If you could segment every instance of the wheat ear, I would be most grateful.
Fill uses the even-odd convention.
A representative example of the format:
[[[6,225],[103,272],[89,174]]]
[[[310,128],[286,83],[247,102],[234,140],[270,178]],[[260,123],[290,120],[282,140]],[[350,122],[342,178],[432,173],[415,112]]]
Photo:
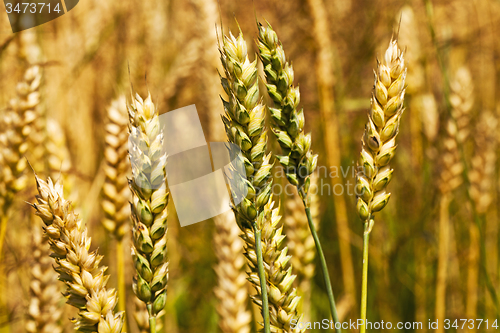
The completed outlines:
[[[32,204],[36,211],[36,215],[40,217],[45,225],[44,231],[48,238],[51,251],[56,264],[55,268],[59,275],[59,279],[67,285],[67,291],[64,295],[68,298],[67,303],[79,309],[79,318],[73,320],[76,330],[82,332],[117,333],[122,332],[123,318],[123,313],[114,313],[117,299],[115,290],[105,288],[109,277],[105,273],[106,267],[98,266],[103,257],[97,254],[97,251],[89,252],[91,241],[87,234],[87,229],[82,222],[73,211],[70,202],[64,199],[62,186],[60,182],[53,183],[50,177],[46,183],[35,175],[38,193],[36,197],[37,202]]]
[[[246,43],[241,32],[236,39],[232,34],[223,37],[222,45],[219,45],[225,77],[221,77],[222,85],[230,101],[223,100],[225,112],[223,119],[229,141],[241,149],[243,162],[245,166],[248,190],[248,194],[241,203],[233,207],[237,223],[244,235],[246,255],[250,263],[250,279],[259,293],[253,299],[261,308],[264,321],[264,331],[268,333],[286,329],[291,324],[287,321],[298,317],[296,309],[300,299],[291,285],[295,278],[287,264],[289,260],[286,248],[282,249],[283,238],[279,224],[280,219],[277,209],[272,210],[272,179],[270,171],[273,165],[269,163],[271,155],[266,155],[267,135],[264,124],[265,116],[265,109],[259,97],[256,61],[249,62]]]
[[[450,246],[450,236],[449,205],[452,199],[452,192],[463,183],[464,164],[460,152],[460,147],[469,135],[469,131],[468,126],[470,118],[469,114],[473,106],[472,81],[470,73],[465,67],[461,67],[457,72],[453,80],[450,85],[451,90],[450,95],[451,112],[452,118],[448,119],[445,129],[445,136],[443,140],[443,151],[441,155],[441,166],[440,179],[438,184],[438,188],[440,192],[440,213],[438,233],[439,242],[437,275],[436,282],[436,298],[435,315],[438,320],[444,320],[446,312],[446,288],[448,276],[448,266]],[[439,332],[444,332],[444,328],[439,328]],[[473,226],[469,231],[475,233]],[[474,240],[475,235],[471,234]]]
[[[108,116],[105,128],[106,132],[105,139],[106,145],[104,155],[106,161],[105,170],[106,179],[103,188],[103,196],[102,207],[105,215],[102,221],[104,228],[118,240],[121,241],[127,230],[130,213],[130,192],[127,182],[130,167],[127,160],[128,150],[128,114],[125,97],[121,96],[113,102],[107,111]]]
[[[399,129],[400,119],[403,112],[403,105],[405,90],[406,69],[403,54],[400,50],[396,40],[391,40],[382,62],[378,62],[371,102],[371,108],[362,141],[362,148],[359,163],[361,169],[357,175],[356,193],[358,197],[357,202],[357,211],[364,224],[363,269],[361,309],[361,318],[363,322],[360,333],[364,333],[366,329],[365,323],[366,319],[367,284],[368,264],[368,248],[369,236],[374,224],[374,214],[380,211],[387,205],[390,195],[385,189],[391,180],[393,171],[389,164],[394,155],[396,147],[396,139]]]
[[[146,304],[149,316],[150,333],[156,332],[156,316],[164,308],[167,295],[168,267],[167,254],[167,208],[169,197],[166,186],[166,164],[167,156],[162,151],[163,139],[157,110],[151,99],[151,94],[144,100],[137,94],[129,109],[129,128],[130,132],[129,145],[129,152],[133,176],[129,183],[132,194],[131,212],[133,227],[133,239],[132,254],[137,274],[134,279],[133,288],[136,296]]]
[[[106,145],[104,155],[106,162],[104,168],[105,176],[105,180],[102,191],[103,199],[101,203],[104,214],[101,223],[107,231],[116,241],[116,263],[118,278],[118,283],[119,309],[124,312],[126,308],[126,286],[125,282],[123,238],[127,230],[130,216],[130,191],[128,187],[127,179],[130,167],[127,159],[128,151],[128,114],[125,96],[121,96],[113,101],[107,111],[107,122],[105,126],[106,133],[105,138]],[[127,328],[127,320],[125,320],[125,331]]]
[[[23,174],[27,166],[24,156],[29,146],[27,139],[30,133],[32,124],[37,117],[36,109],[40,101],[39,89],[41,81],[41,72],[39,66],[32,66],[27,69],[24,75],[23,80],[19,82],[16,88],[16,97],[11,100],[1,122],[1,139],[0,170],[1,174],[0,187],[0,202],[1,206],[0,215],[0,263],[2,260],[2,250],[7,228],[7,215],[16,193],[25,188],[27,183],[27,176]]]
[[[269,107],[272,119],[272,129],[281,147],[283,155],[277,157],[284,169],[287,178],[291,184],[297,186],[298,192],[303,202],[310,230],[313,237],[320,262],[324,281],[329,301],[331,314],[334,321],[339,322],[336,306],[325,257],[310,212],[310,198],[308,194],[310,185],[310,175],[316,170],[318,155],[313,155],[311,151],[311,133],[304,134],[304,125],[305,121],[303,110],[298,110],[300,99],[300,93],[298,87],[293,87],[294,75],[293,67],[287,61],[283,47],[276,33],[268,23],[266,28],[258,22],[259,34],[258,43],[259,55],[263,63],[267,84],[267,90],[274,103],[275,108]],[[341,332],[341,328],[336,328],[336,332]]]
[[[256,222],[258,227],[262,234],[262,249],[264,256],[264,268],[269,298],[270,318],[270,331],[275,332],[300,333],[305,332],[305,328],[301,329],[297,326],[292,329],[293,323],[298,323],[302,321],[303,315],[299,312],[301,300],[301,297],[297,295],[297,290],[292,286],[297,276],[293,274],[292,261],[292,257],[288,254],[288,249],[285,245],[285,235],[283,235],[283,222],[279,213],[280,207],[274,208],[274,202],[269,201],[264,208],[263,213],[259,214]],[[248,278],[256,287],[258,294],[252,298],[258,305],[262,306],[261,289],[259,283],[259,276],[256,267],[258,263],[255,248],[250,245],[256,241],[255,235],[250,229],[246,229],[242,237],[246,244],[245,249],[245,256],[249,259],[251,271]]]
[[[259,96],[256,60],[250,63],[247,53],[247,45],[241,32],[236,39],[232,34],[222,36],[222,45],[218,44],[225,76],[221,78],[221,82],[229,101],[222,99],[224,107],[225,114],[222,118],[229,142],[237,145],[241,150],[247,179],[248,195],[241,203],[233,207],[237,224],[243,232],[249,231],[257,241],[248,246],[254,247],[257,262],[253,269],[258,275],[257,289],[260,285],[261,295],[261,308],[265,333],[270,333],[270,326],[268,296],[263,261],[261,238],[262,232],[257,225],[257,217],[263,214],[263,208],[271,199],[271,192],[272,184],[271,173],[270,154],[266,155],[267,139],[267,134],[264,123],[265,119],[265,109]]]
[[[32,231],[33,239],[33,252],[34,262],[31,268],[30,299],[27,314],[26,331],[30,333],[61,333],[63,330],[60,323],[62,314],[62,310],[58,304],[61,299],[60,293],[60,289],[57,282],[57,273],[53,270],[54,259],[50,257],[50,251],[46,235],[42,236],[41,225],[37,219],[37,223],[33,227]]]
[[[310,184],[309,176],[313,173],[317,165],[318,155],[313,155],[311,151],[311,133],[304,134],[304,125],[305,121],[303,109],[297,110],[300,102],[300,93],[299,88],[293,86],[294,74],[292,65],[287,62],[285,53],[276,33],[269,24],[265,27],[259,23],[259,36],[258,41],[259,55],[263,63],[266,80],[266,85],[269,95],[274,102],[274,107],[268,107],[273,121],[271,127],[279,142],[283,155],[276,155],[285,170],[286,176],[290,183],[296,186],[302,199],[306,202],[307,195]]]
[[[234,220],[234,216],[231,212],[228,212],[215,218],[215,226],[214,247],[218,262],[215,271],[217,275],[218,284],[214,291],[215,295],[218,300],[217,311],[219,315],[219,324],[220,328],[223,333],[250,333],[250,329],[251,315],[247,308],[248,298],[246,290],[247,286],[246,274],[244,272],[245,262],[245,258],[242,253],[243,243],[239,236],[240,230]],[[227,207],[228,203],[223,206]]]

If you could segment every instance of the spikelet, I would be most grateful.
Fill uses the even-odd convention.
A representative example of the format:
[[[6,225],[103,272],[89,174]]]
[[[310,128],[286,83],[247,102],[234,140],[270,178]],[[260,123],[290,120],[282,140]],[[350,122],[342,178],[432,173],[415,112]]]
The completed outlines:
[[[169,196],[166,186],[166,164],[167,156],[162,152],[163,136],[160,127],[159,116],[150,94],[144,101],[138,94],[129,109],[129,152],[133,177],[129,184],[132,194],[131,210],[133,237],[132,255],[137,274],[134,279],[133,288],[137,297],[147,305],[149,316],[153,319],[164,307],[167,295],[168,268],[167,253],[167,208]]]
[[[470,183],[469,194],[474,203],[477,213],[481,215],[486,213],[493,199],[492,190],[493,189],[496,161],[496,140],[495,136],[498,122],[496,118],[491,112],[486,111],[481,113],[480,119],[477,125],[476,132],[474,136],[476,145],[475,154],[472,159],[472,166],[468,175]]]
[[[31,268],[30,299],[27,315],[26,331],[30,333],[61,333],[62,329],[60,321],[63,312],[58,304],[61,299],[60,289],[57,280],[58,274],[53,270],[54,261],[50,256],[49,246],[47,243],[47,236],[43,237],[39,220],[32,228],[33,243],[32,241],[34,262]]]
[[[59,279],[67,285],[66,297],[67,303],[79,309],[79,318],[73,320],[76,330],[82,332],[115,333],[121,332],[123,323],[123,313],[113,313],[117,300],[115,289],[107,289],[106,286],[109,276],[105,275],[106,267],[98,266],[103,257],[97,254],[97,251],[89,252],[91,241],[87,234],[87,229],[82,222],[73,211],[70,202],[64,199],[60,182],[53,183],[50,177],[46,183],[35,175],[38,193],[36,197],[36,203],[32,204],[36,211],[36,215],[40,217],[45,225],[44,230],[49,239],[50,248],[56,264],[55,270],[59,273]]]
[[[127,180],[130,166],[127,160],[128,148],[128,119],[125,96],[121,96],[113,102],[107,111],[108,117],[105,127],[106,133],[105,137],[106,145],[104,155],[106,162],[104,169],[106,177],[103,187],[103,199],[101,203],[105,215],[101,222],[107,231],[113,235],[116,239],[121,240],[125,234],[128,227],[128,223],[130,212],[130,191],[128,187]]]
[[[362,141],[362,149],[359,164],[362,170],[357,175],[356,193],[358,197],[357,202],[357,211],[362,220],[366,222],[372,218],[373,214],[384,208],[388,202],[390,195],[386,190],[386,186],[391,181],[393,171],[388,164],[393,157],[396,147],[396,139],[399,129],[400,119],[403,112],[403,105],[405,90],[406,69],[403,54],[398,47],[397,41],[392,39],[382,62],[378,62],[378,67],[375,73],[375,80],[371,103],[371,108]]]
[[[283,47],[276,33],[268,23],[266,27],[259,23],[259,36],[258,41],[259,55],[264,66],[264,70],[267,83],[266,85],[269,95],[274,102],[274,107],[268,107],[273,121],[271,127],[276,136],[282,150],[282,155],[276,156],[285,170],[286,176],[290,183],[298,187],[300,195],[307,205],[307,195],[310,184],[309,176],[313,173],[317,165],[318,155],[313,155],[311,151],[311,133],[304,134],[304,125],[305,121],[303,109],[297,110],[300,102],[300,93],[299,88],[293,86],[294,74],[292,65],[287,62]]]
[[[0,127],[2,130],[1,161],[1,175],[0,194],[4,207],[4,212],[11,203],[15,194],[26,187],[27,176],[22,174],[28,165],[24,157],[29,147],[28,138],[32,130],[32,125],[38,114],[36,110],[40,102],[40,98],[39,89],[41,81],[41,74],[39,66],[31,66],[26,70],[23,80],[19,82],[16,88],[17,96],[11,100],[5,114],[0,121],[3,123]]]
[[[219,324],[220,328],[223,333],[249,333],[250,329],[251,315],[247,308],[248,299],[246,274],[244,273],[245,259],[242,253],[243,246],[243,242],[239,237],[240,231],[234,220],[234,214],[228,212],[215,218],[215,224],[214,247],[218,262],[215,271],[217,275],[218,284],[214,291],[215,295],[218,300],[217,311],[219,315]],[[223,206],[227,207],[228,203]]]
[[[281,218],[278,214],[279,208],[274,209],[271,194],[272,184],[270,154],[266,155],[267,133],[264,126],[265,108],[260,101],[258,88],[256,60],[251,63],[248,58],[246,43],[241,33],[236,38],[231,34],[223,37],[222,45],[219,46],[225,77],[221,77],[222,85],[229,99],[223,102],[225,113],[223,120],[229,142],[237,145],[241,150],[247,178],[248,193],[241,203],[233,207],[237,224],[243,232],[243,239],[245,243],[245,252],[251,270],[249,279],[259,293],[253,297],[257,305],[263,307],[257,263],[254,228],[262,233],[262,250],[269,300],[271,332],[291,332],[290,320],[300,318],[297,309],[300,299],[292,285],[296,275],[292,275],[290,260],[283,242],[285,237],[282,233]]]

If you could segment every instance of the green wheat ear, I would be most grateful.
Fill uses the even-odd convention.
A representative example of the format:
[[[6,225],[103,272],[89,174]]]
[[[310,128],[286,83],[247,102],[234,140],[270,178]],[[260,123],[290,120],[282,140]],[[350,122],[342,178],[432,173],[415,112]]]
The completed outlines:
[[[305,119],[303,109],[298,108],[300,101],[300,92],[298,87],[294,87],[294,71],[292,65],[287,61],[283,47],[276,33],[268,22],[267,27],[258,24],[259,32],[258,43],[259,55],[264,67],[267,91],[274,103],[274,107],[268,107],[272,119],[271,128],[277,139],[282,150],[282,154],[276,156],[283,167],[290,183],[298,187],[302,199],[306,201],[310,183],[309,176],[316,170],[318,155],[311,152],[311,133],[304,133]]]

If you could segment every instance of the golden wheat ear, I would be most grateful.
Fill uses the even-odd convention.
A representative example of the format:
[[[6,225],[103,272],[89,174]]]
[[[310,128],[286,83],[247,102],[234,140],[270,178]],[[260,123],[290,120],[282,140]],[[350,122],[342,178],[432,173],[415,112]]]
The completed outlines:
[[[55,269],[59,275],[59,279],[66,284],[67,290],[64,295],[67,299],[67,303],[79,309],[79,317],[73,320],[77,332],[118,333],[122,331],[124,312],[115,313],[114,309],[117,302],[117,297],[114,289],[107,289],[106,286],[109,276],[104,274],[107,268],[100,265],[102,258],[96,251],[90,252],[91,241],[87,234],[87,228],[74,212],[69,201],[65,200],[63,193],[63,188],[60,182],[53,183],[51,179],[44,181],[35,175],[38,194],[32,207],[36,210],[35,214],[40,217],[44,224],[44,233],[48,238],[52,256],[55,260]]]
[[[389,164],[394,156],[396,148],[396,137],[399,131],[400,120],[404,110],[405,82],[407,70],[405,65],[404,54],[399,48],[397,41],[392,39],[382,61],[378,61],[371,101],[371,108],[362,141],[362,147],[358,165],[362,168],[358,168],[356,189],[357,201],[357,211],[364,225],[362,294],[361,301],[361,319],[366,323],[368,264],[368,256],[369,236],[374,225],[374,215],[386,206],[390,197],[387,187],[392,178],[393,171]],[[363,324],[360,331],[362,333],[366,332],[366,325]]]
[[[31,66],[25,72],[23,78],[16,86],[16,96],[10,100],[7,108],[0,119],[0,262],[2,261],[3,245],[6,236],[9,210],[18,192],[26,188],[28,178],[25,172],[27,166],[27,162],[24,156],[29,147],[29,136],[34,122],[38,116],[37,108],[40,102],[40,95],[39,90],[42,78],[40,66]]]

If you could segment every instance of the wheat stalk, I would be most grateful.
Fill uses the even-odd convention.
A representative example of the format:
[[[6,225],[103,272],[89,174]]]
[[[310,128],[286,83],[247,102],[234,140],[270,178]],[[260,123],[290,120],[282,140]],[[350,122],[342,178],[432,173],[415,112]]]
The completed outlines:
[[[303,110],[298,111],[298,105],[300,101],[300,92],[298,88],[293,86],[294,76],[293,67],[287,61],[283,47],[276,33],[268,23],[266,27],[259,23],[259,36],[258,41],[259,55],[263,63],[267,81],[266,88],[276,107],[269,107],[272,119],[272,129],[281,147],[283,155],[277,157],[284,169],[287,178],[291,184],[295,185],[303,202],[310,230],[313,237],[321,265],[323,277],[327,292],[332,317],[335,322],[339,322],[339,320],[325,257],[310,213],[310,199],[308,195],[310,184],[310,175],[316,170],[318,155],[313,155],[311,151],[311,133],[304,134],[304,125],[305,121]],[[341,332],[341,328],[336,328],[336,332]]]
[[[338,51],[338,41],[331,38],[331,26],[329,18],[330,14],[325,0],[307,0],[312,22],[311,36],[315,42],[315,61],[314,65],[318,99],[324,148],[324,155],[329,166],[342,166],[342,147],[340,137],[342,132],[340,122],[340,114],[335,102],[335,86],[340,76],[335,75],[335,55]],[[335,223],[338,235],[339,251],[342,278],[344,289],[344,294],[348,299],[347,303],[354,303],[356,298],[356,287],[351,245],[351,234],[345,196],[341,195],[333,195],[333,201],[335,216]],[[329,179],[332,188],[344,187],[343,174]]]
[[[367,290],[368,258],[368,248],[369,236],[374,224],[374,214],[380,211],[387,205],[390,195],[385,188],[391,180],[393,171],[388,164],[394,156],[396,145],[396,139],[399,129],[400,119],[403,112],[403,105],[405,90],[406,69],[403,54],[400,50],[396,40],[391,40],[382,62],[378,62],[371,102],[371,108],[362,141],[362,147],[359,164],[363,169],[357,173],[356,193],[358,197],[357,202],[357,211],[364,224],[363,269],[363,274],[361,308],[361,318],[363,322],[360,333],[365,333]]]
[[[166,186],[166,154],[162,153],[163,137],[160,127],[159,116],[150,94],[144,101],[138,94],[129,108],[129,128],[130,132],[129,151],[133,177],[129,182],[132,193],[131,213],[133,225],[133,238],[132,255],[136,270],[136,275],[133,286],[136,296],[146,304],[149,315],[150,333],[156,332],[156,316],[164,308],[167,295],[168,267],[167,254],[167,208],[169,196]]]
[[[33,333],[61,333],[63,330],[60,322],[63,310],[58,305],[60,298],[60,289],[57,283],[57,273],[53,270],[54,261],[50,256],[49,247],[47,243],[47,236],[42,236],[41,227],[37,222],[32,229],[32,239],[34,263],[31,268],[30,299],[27,314],[26,331]]]
[[[284,221],[287,239],[287,245],[290,250],[290,254],[292,257],[291,261],[297,276],[296,280],[298,288],[304,299],[303,309],[305,321],[309,320],[312,295],[311,294],[311,281],[315,272],[315,263],[316,253],[314,240],[309,231],[308,226],[307,219],[304,213],[302,201],[298,195],[287,197]],[[319,230],[319,214],[318,181],[318,177],[316,173],[311,176],[311,198],[310,202],[311,216],[317,230]]]
[[[218,284],[214,291],[215,295],[218,300],[217,311],[219,315],[219,324],[220,328],[223,333],[249,333],[250,329],[251,315],[247,308],[247,302],[248,298],[246,290],[247,286],[246,274],[244,273],[245,259],[242,253],[243,245],[243,241],[239,238],[240,230],[234,220],[234,215],[228,212],[213,219],[215,223],[214,247],[218,262],[215,271],[217,275]],[[225,203],[226,208],[229,203]]]
[[[79,309],[79,318],[73,320],[76,330],[82,332],[117,333],[121,332],[123,323],[123,313],[113,313],[117,300],[115,289],[107,289],[106,286],[109,276],[105,275],[106,267],[99,266],[102,256],[98,255],[97,251],[89,252],[91,241],[87,234],[87,230],[82,222],[73,211],[70,202],[64,199],[62,186],[60,182],[53,183],[50,178],[45,182],[35,175],[38,193],[36,197],[37,202],[32,204],[36,211],[36,215],[40,217],[45,224],[44,231],[48,238],[53,257],[56,263],[56,270],[59,274],[59,279],[65,283],[67,287],[66,293],[67,303]]]

